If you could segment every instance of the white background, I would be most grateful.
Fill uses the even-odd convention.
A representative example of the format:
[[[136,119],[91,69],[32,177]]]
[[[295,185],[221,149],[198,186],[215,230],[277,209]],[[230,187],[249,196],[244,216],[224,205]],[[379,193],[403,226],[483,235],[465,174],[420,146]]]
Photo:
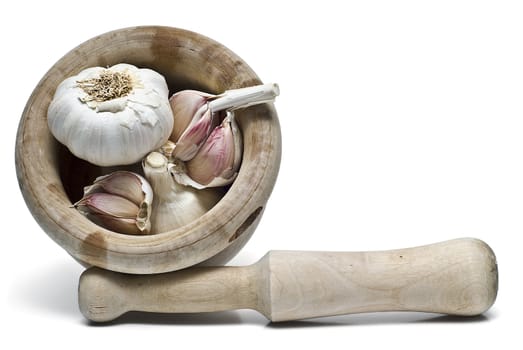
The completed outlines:
[[[93,0],[85,2],[13,2],[0,11],[2,54],[1,104],[3,108],[1,133],[4,194],[2,202],[2,264],[7,286],[2,289],[2,342],[15,344],[5,348],[35,346],[58,349],[205,348],[340,348],[468,348],[485,349],[518,342],[522,308],[521,237],[523,233],[523,3],[516,1],[316,1],[312,2],[256,1],[139,1],[114,2]],[[166,25],[195,31],[219,41],[242,57],[265,82],[278,82],[282,90],[276,104],[283,133],[283,157],[278,181],[256,234],[232,263],[243,264],[253,263],[270,249],[318,250],[372,250],[408,247],[465,236],[483,238],[496,252],[500,271],[500,288],[496,304],[482,318],[464,319],[412,313],[353,315],[274,325],[252,310],[203,315],[159,316],[137,315],[103,327],[89,325],[77,309],[76,286],[82,268],[41,230],[29,213],[19,191],[14,170],[14,148],[16,128],[25,103],[40,78],[66,52],[95,35],[133,25]]]

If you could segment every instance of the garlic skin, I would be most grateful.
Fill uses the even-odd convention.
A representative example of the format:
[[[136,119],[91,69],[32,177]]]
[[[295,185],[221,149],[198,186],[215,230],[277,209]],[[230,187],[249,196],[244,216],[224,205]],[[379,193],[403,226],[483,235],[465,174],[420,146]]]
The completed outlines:
[[[152,187],[155,194],[155,199],[153,203],[151,218],[152,228],[152,232],[159,233],[170,231],[181,227],[195,220],[204,214],[214,206],[222,197],[222,192],[216,189],[197,190],[177,183],[172,177],[169,170],[172,166],[164,155],[158,152],[152,152],[143,161],[143,169],[146,177]]]
[[[74,204],[74,207],[91,220],[99,225],[116,232],[128,234],[149,234],[151,226],[150,218],[153,200],[153,190],[145,178],[137,174],[127,171],[118,171],[110,174],[96,178],[93,184],[84,188],[84,194],[83,198]]]
[[[168,88],[164,77],[151,69],[140,69],[132,65],[121,63],[108,68],[94,67],[83,70],[77,75],[65,79],[58,87],[48,109],[48,125],[53,136],[76,156],[93,164],[101,166],[115,166],[136,163],[151,151],[158,148],[166,142],[172,130],[173,118],[168,99]]]
[[[227,185],[233,182],[237,175],[242,161],[243,146],[241,133],[236,123],[233,112],[228,111],[226,116],[221,125],[217,126],[208,137],[203,145],[192,159],[184,163],[175,161],[171,171],[172,175],[178,183],[200,189],[211,187],[219,187]]]

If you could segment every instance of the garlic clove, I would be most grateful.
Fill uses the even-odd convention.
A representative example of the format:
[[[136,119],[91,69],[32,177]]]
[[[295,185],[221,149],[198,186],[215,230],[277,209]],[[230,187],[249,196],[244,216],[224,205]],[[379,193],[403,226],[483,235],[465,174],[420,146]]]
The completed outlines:
[[[90,214],[107,215],[117,218],[136,218],[140,208],[132,202],[122,197],[106,193],[94,193],[84,197],[74,205],[80,212],[86,212]]]
[[[215,119],[213,114],[204,104],[196,113],[191,123],[180,137],[175,143],[175,147],[173,153],[173,157],[185,161],[192,159],[208,136],[212,129]]]
[[[100,177],[96,179],[93,185],[89,186],[84,189],[84,194],[88,194],[101,191],[102,190],[105,192],[123,197],[131,201],[137,205],[144,201],[146,192],[152,192],[152,190],[147,191],[143,186],[149,186],[145,180],[140,176],[134,173],[126,171],[117,171],[105,176]]]
[[[173,113],[173,120],[174,118],[173,129],[170,138],[172,141],[177,142],[188,127],[194,119],[194,117],[199,109],[207,103],[208,98],[212,97],[212,95],[197,91],[191,90],[183,90],[173,95],[169,100]]]
[[[231,130],[228,128],[226,122],[214,129],[207,139],[205,143],[195,157],[186,163],[187,173],[193,180],[203,185],[207,185],[214,179],[223,175],[227,176],[231,174],[234,157],[234,143]]]
[[[80,212],[96,223],[104,227],[120,233],[141,234],[146,234],[150,232],[151,225],[150,220],[153,197],[153,191],[146,179],[139,175],[128,171],[117,171],[108,175],[98,177],[93,184],[84,188],[84,197],[74,205]]]
[[[195,156],[184,164],[179,163],[175,163],[171,171],[174,177],[179,183],[200,189],[210,187],[216,187],[228,185],[236,178],[241,163],[243,146],[241,135],[236,123],[232,112],[228,112],[226,117],[221,124],[214,129]]]
[[[208,107],[208,101],[215,97],[213,95],[193,90],[183,90],[173,95],[170,99],[170,104],[173,111],[173,130],[169,139],[176,144],[172,156],[184,161],[191,159],[196,153],[211,131],[215,123],[214,116]]]

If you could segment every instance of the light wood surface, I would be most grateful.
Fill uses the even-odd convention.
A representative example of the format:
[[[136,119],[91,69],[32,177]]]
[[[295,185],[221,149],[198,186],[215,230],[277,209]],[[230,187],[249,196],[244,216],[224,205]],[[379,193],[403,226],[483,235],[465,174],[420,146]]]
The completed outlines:
[[[127,275],[91,267],[82,274],[79,284],[79,304],[81,312],[90,320],[101,322],[112,320],[129,311],[184,313],[219,311],[235,309],[255,309],[273,321],[282,321],[352,313],[384,311],[417,311],[469,316],[483,314],[494,302],[497,294],[498,280],[496,258],[489,246],[478,239],[464,238],[413,248],[385,251],[363,252],[323,252],[271,251],[255,264],[244,267],[195,267],[176,272],[154,275]]]
[[[47,109],[58,84],[64,79],[92,66],[110,66],[122,62],[156,70],[166,78],[171,93],[183,89],[197,89],[216,94],[231,89],[260,84],[260,80],[248,65],[231,51],[213,40],[192,32],[168,27],[149,26],[120,29],[91,39],[70,51],[51,68],[37,85],[27,103],[19,125],[16,147],[16,165],[18,180],[27,205],[36,220],[47,234],[77,260],[88,266],[92,265],[115,271],[142,274],[173,271],[210,260],[215,264],[222,264],[234,256],[252,235],[260,219],[275,182],[279,167],[281,154],[281,137],[277,113],[272,103],[255,106],[236,112],[237,121],[244,137],[244,151],[243,162],[237,179],[217,205],[200,218],[182,228],[165,233],[147,236],[130,236],[116,233],[95,225],[70,206],[81,197],[83,187],[90,184],[98,176],[116,169],[103,169],[76,158],[53,138],[47,127]],[[138,164],[128,170],[141,171]]]

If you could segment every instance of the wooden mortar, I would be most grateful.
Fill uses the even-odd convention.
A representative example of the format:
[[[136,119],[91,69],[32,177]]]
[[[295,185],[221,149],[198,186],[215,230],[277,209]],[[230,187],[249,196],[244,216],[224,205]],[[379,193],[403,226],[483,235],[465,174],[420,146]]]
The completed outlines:
[[[39,82],[28,101],[19,124],[16,147],[16,167],[19,184],[28,207],[44,231],[71,255],[82,263],[120,272],[143,274],[168,272],[201,263],[223,264],[235,255],[252,235],[260,219],[277,177],[281,155],[281,137],[277,114],[272,104],[265,104],[238,111],[236,116],[244,138],[244,152],[242,165],[237,178],[217,205],[197,220],[177,230],[146,236],[133,236],[116,233],[95,225],[70,206],[81,197],[83,186],[91,184],[95,177],[114,169],[101,169],[75,157],[51,135],[47,125],[47,110],[56,88],[62,80],[92,66],[111,66],[118,63],[127,63],[156,70],[166,78],[171,94],[182,89],[196,89],[217,94],[229,89],[261,84],[260,80],[248,65],[231,51],[213,40],[193,32],[167,27],[147,26],[121,29],[92,38],[69,52],[56,63]]]

